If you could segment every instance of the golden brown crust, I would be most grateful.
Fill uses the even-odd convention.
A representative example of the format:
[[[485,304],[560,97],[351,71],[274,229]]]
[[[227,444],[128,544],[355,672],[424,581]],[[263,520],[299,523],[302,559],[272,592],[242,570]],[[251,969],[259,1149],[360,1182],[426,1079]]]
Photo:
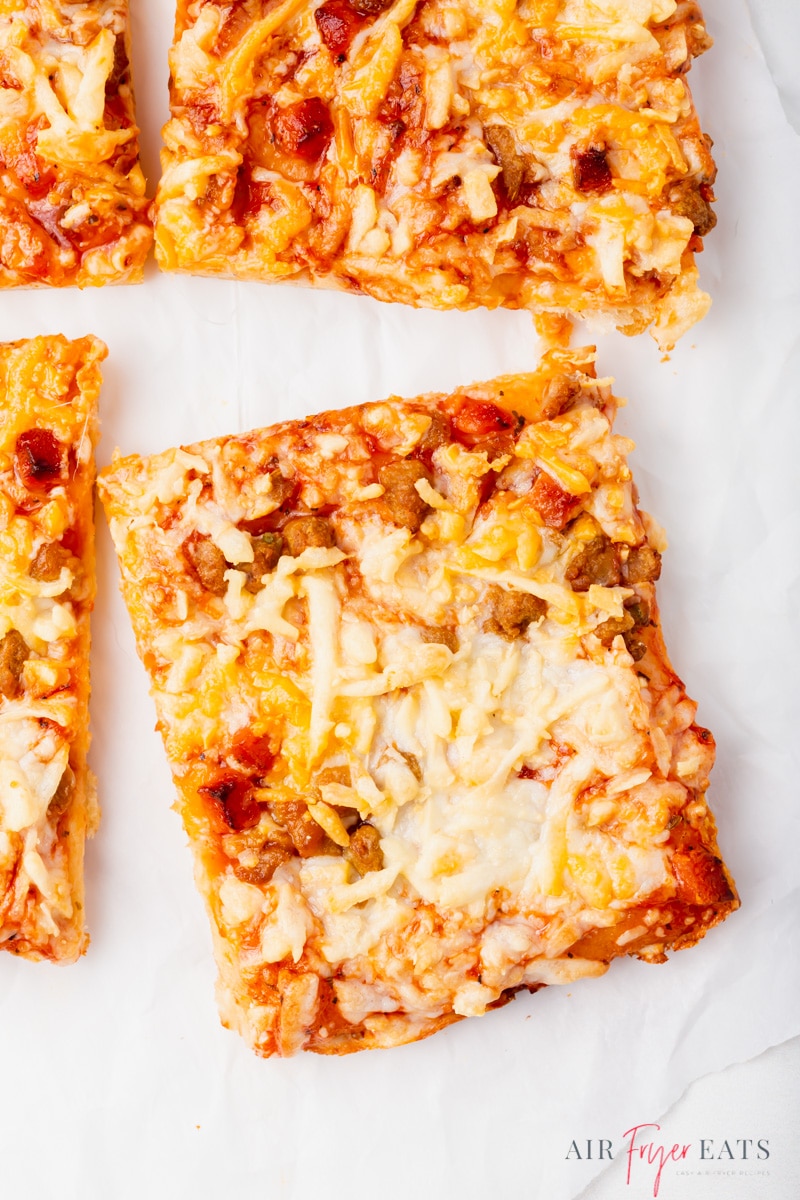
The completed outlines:
[[[698,7],[667,0],[594,4],[586,0],[497,0],[481,5],[450,0],[401,0],[368,8],[354,0],[241,0],[229,6],[211,0],[179,0],[171,67],[171,120],[164,129],[163,173],[157,196],[156,249],[161,269],[320,285],[433,308],[511,307],[542,313],[601,314],[630,334],[649,327],[665,349],[706,312],[710,299],[698,290],[694,255],[712,224],[714,165],[684,78],[694,56],[709,45]]]
[[[146,665],[215,937],[222,1018],[261,1054],[338,1053],[417,1040],[461,1016],[481,1014],[523,989],[599,974],[622,952],[659,962],[667,949],[691,944],[736,906],[705,798],[714,747],[664,652],[654,595],[662,545],[657,528],[637,510],[625,457],[631,444],[610,432],[615,403],[607,381],[595,380],[592,351],[552,352],[535,374],[505,377],[444,394],[363,405],[146,458],[116,459],[99,483],[122,568],[123,590]]]
[[[6,650],[0,700],[0,948],[24,957],[69,962],[83,953],[88,943],[84,922],[83,856],[85,837],[94,833],[98,816],[94,780],[88,769],[89,625],[95,586],[92,502],[100,368],[106,349],[92,337],[70,341],[55,335],[0,346],[0,634]]]
[[[0,287],[90,285],[140,281],[152,238],[144,178],[140,167],[131,75],[127,0],[92,0],[78,5],[70,0],[11,0],[0,12]]]

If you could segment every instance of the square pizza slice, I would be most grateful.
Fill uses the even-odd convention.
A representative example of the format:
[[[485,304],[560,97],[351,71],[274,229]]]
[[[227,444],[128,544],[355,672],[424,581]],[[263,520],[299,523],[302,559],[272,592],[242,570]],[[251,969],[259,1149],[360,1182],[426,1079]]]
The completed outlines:
[[[694,254],[716,221],[710,206],[715,169],[685,78],[693,58],[710,44],[697,5],[671,0],[242,0],[179,0],[171,60],[171,119],[164,130],[163,173],[157,195],[156,254],[162,269],[333,286],[418,306],[465,309],[484,306],[609,318],[628,334],[648,327],[665,349],[706,312],[710,299],[698,289]]]
[[[87,768],[90,616],[95,590],[93,519],[94,452],[101,362],[107,350],[92,336],[73,341],[55,335],[0,346],[0,948],[27,958],[71,962],[85,951],[83,859],[85,837],[94,832],[98,817],[94,780]]]
[[[331,1054],[407,1042],[506,1002],[517,990],[602,974],[617,954],[664,962],[666,951],[692,945],[738,904],[720,855],[706,793],[715,745],[665,655],[655,602],[663,535],[637,507],[626,457],[632,443],[611,433],[615,404],[608,381],[596,380],[590,351],[550,353],[537,372],[407,401],[397,397],[147,457],[116,458],[99,483],[122,569],[122,586],[153,694],[215,939],[222,1018],[264,1056],[308,1049]]]
[[[0,287],[87,285],[140,281],[152,237],[143,173],[139,163],[130,62],[127,0],[11,0],[0,5]]]

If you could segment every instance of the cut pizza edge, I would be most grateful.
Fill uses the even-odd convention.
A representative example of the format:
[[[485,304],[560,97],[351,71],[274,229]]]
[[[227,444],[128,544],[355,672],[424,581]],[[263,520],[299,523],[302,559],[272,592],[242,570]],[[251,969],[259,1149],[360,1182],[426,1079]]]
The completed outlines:
[[[694,723],[695,707],[669,662],[659,622],[653,572],[643,569],[633,591],[646,617],[625,621],[619,630],[637,665],[640,659],[656,695],[649,715],[654,726],[665,717],[655,709],[666,696],[664,710],[681,709],[680,733],[690,757],[680,766],[694,786],[669,825],[668,881],[641,901],[595,915],[593,927],[559,949],[558,956],[538,962],[535,980],[507,987],[486,1006],[487,1010],[505,1005],[519,990],[535,991],[548,984],[604,974],[613,958],[629,954],[654,963],[666,961],[668,951],[691,947],[739,906],[735,888],[720,856],[714,819],[704,799],[715,749],[712,735]],[[218,994],[222,1023],[238,1031],[259,1055],[290,1054],[300,1048],[335,1054],[416,1041],[471,1013],[447,1011],[426,1018],[406,1012],[372,1014],[359,1023],[343,1019],[337,1009],[336,976],[285,961],[270,972],[248,966],[225,918],[219,883],[229,869],[220,838],[209,832],[208,801],[214,791],[200,769],[174,771],[178,804],[194,855],[196,881],[209,911],[219,974]],[[615,405],[606,380],[595,380],[593,348],[586,350],[550,351],[535,374],[509,376],[459,389],[451,395],[434,394],[403,401],[394,396],[380,406],[391,413],[393,404],[413,406],[416,412],[451,412],[465,396],[474,404],[501,409],[517,423],[546,423],[568,414],[581,389],[597,393],[594,403],[612,418]],[[173,470],[175,451],[148,459],[118,457],[101,478],[99,486],[122,567],[122,591],[132,616],[140,655],[151,672],[154,663],[152,635],[144,619],[147,566],[128,558],[125,529],[135,509],[134,496],[146,489],[152,497],[159,462]],[[301,430],[304,437],[339,433],[371,406],[366,405],[283,424],[242,437],[284,437]],[[663,543],[655,524],[646,520],[641,546],[648,550],[641,561],[656,561]],[[548,473],[545,507],[552,504],[555,524],[563,517],[564,495]],[[224,439],[183,448],[179,453],[191,456],[238,439]],[[158,486],[169,496],[168,483]]]
[[[443,73],[459,74],[460,61],[442,62],[444,36],[430,38],[438,17],[419,18],[413,4],[332,2],[316,8],[313,21],[293,3],[278,6],[263,19],[180,4],[172,49],[171,119],[163,130],[162,175],[154,204],[156,259],[161,270],[365,293],[380,301],[452,310],[499,307],[590,318],[597,329],[613,324],[629,337],[648,330],[665,352],[708,312],[712,299],[699,286],[695,256],[716,220],[711,207],[716,169],[685,80],[693,59],[711,46],[698,5],[684,5],[652,24],[650,12],[633,42],[581,14],[563,35],[571,49],[564,63],[551,45],[541,60],[553,65],[556,93],[576,46],[592,59],[605,36],[637,76],[643,58],[645,79],[659,100],[645,103],[631,83],[628,99],[605,97],[610,80],[600,72],[592,107],[596,123],[579,122],[573,145],[558,152],[573,168],[554,172],[561,188],[574,175],[576,191],[542,207],[524,196],[548,174],[526,139],[536,120],[508,114],[497,96],[463,117],[471,102],[456,90],[449,119]],[[421,181],[387,184],[396,150],[383,145],[389,134],[363,133],[388,86],[395,108],[424,92],[423,114],[380,117],[403,149],[406,124],[433,160],[461,157],[467,184],[456,174],[446,186],[471,196],[456,238],[448,212],[417,241],[404,208]],[[482,152],[432,149],[437,137],[479,124]],[[264,95],[264,81],[285,56],[303,62],[296,82]],[[553,4],[535,14],[534,42],[559,42]],[[617,167],[646,143],[648,159],[629,175]],[[327,39],[328,26],[350,30],[340,52]],[[421,45],[428,54],[427,68],[404,56]],[[420,203],[442,207],[442,194],[420,191]],[[397,43],[382,61],[381,35]],[[414,26],[414,47],[404,46],[405,30]],[[278,103],[273,129],[263,115]],[[488,70],[485,91],[491,92],[497,72]],[[595,85],[582,77],[576,94]],[[369,78],[371,100],[360,104]]]
[[[105,345],[93,335],[73,340],[55,334],[0,345],[0,384],[4,400],[0,421],[1,464],[0,490],[7,519],[1,537],[7,562],[0,594],[0,752],[3,780],[0,799],[0,948],[19,957],[64,964],[76,962],[86,951],[84,849],[100,823],[96,779],[89,766],[90,618],[96,591],[94,528],[94,449],[99,436],[98,405]]]
[[[5,85],[14,100],[7,114],[2,145],[5,172],[0,189],[0,224],[6,239],[0,267],[0,289],[91,287],[141,283],[153,240],[150,206],[141,160],[132,73],[130,14],[128,0],[92,0],[77,11],[76,5],[52,6],[43,14],[35,4],[17,4],[0,22],[0,52],[5,62]]]

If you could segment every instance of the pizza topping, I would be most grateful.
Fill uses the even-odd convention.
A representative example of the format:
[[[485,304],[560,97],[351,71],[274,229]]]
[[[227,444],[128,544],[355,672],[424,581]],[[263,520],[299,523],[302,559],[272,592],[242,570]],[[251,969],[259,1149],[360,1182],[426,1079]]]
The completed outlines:
[[[374,826],[368,823],[362,823],[350,836],[349,844],[344,855],[362,876],[369,872],[382,870],[384,866],[384,858],[380,843],[380,834]]]
[[[622,636],[626,648],[634,662],[638,662],[647,654],[647,648],[637,635],[642,628],[650,624],[650,612],[648,603],[634,595],[625,599],[622,613],[618,616],[611,617],[596,625],[593,632],[605,646],[611,647],[616,636]]]
[[[635,596],[624,601],[625,613],[633,622],[631,629],[623,632],[623,637],[627,650],[635,662],[641,661],[647,653],[647,645],[637,636],[644,627],[651,625],[649,604]]]
[[[239,522],[239,528],[256,538],[264,534],[279,531],[286,522],[289,514],[297,504],[300,488],[299,481],[285,476],[278,470],[272,470],[268,475],[269,488],[265,493],[259,490],[259,511],[262,507],[266,510],[261,514]]]
[[[622,580],[622,571],[619,550],[606,535],[602,533],[595,537],[572,559],[566,570],[566,577],[575,592],[585,592],[593,585],[608,587],[618,586]]]
[[[549,379],[545,384],[542,390],[542,415],[544,419],[551,420],[559,416],[570,408],[582,393],[581,380],[567,376],[559,375]]]
[[[243,729],[236,734],[233,740],[229,758],[246,771],[254,781],[264,785],[275,761],[274,740],[268,736],[256,736],[247,729]]]
[[[507,197],[510,203],[515,204],[524,185],[534,186],[547,177],[547,171],[530,154],[519,153],[513,133],[506,125],[488,125],[485,130],[485,138],[501,167],[501,176]]]
[[[74,793],[75,783],[75,774],[68,765],[62,774],[61,779],[49,803],[47,813],[49,818],[58,818],[68,809]]]
[[[280,469],[275,469],[269,473],[270,489],[270,498],[274,500],[276,508],[281,508],[295,497],[298,490],[297,481],[283,475]]]
[[[286,829],[297,852],[303,859],[323,854],[340,853],[339,849],[309,812],[307,804],[301,801],[283,801],[270,804],[270,811],[276,823]]]
[[[622,635],[623,636],[626,647],[634,662],[638,662],[642,660],[647,652],[647,648],[645,644],[635,637],[633,633],[629,632]]]
[[[283,527],[282,531],[285,548],[291,556],[297,558],[308,548],[333,548],[336,543],[335,535],[333,527],[327,518],[315,516],[304,516],[290,519]]]
[[[614,13],[586,3],[506,6],[500,20],[495,4],[464,6],[440,0],[315,0],[314,4],[235,4],[219,30],[219,7],[207,0],[180,8],[171,56],[171,119],[167,126],[164,170],[157,194],[157,254],[162,268],[269,280],[298,279],[434,308],[510,307],[550,313],[595,311],[631,332],[651,324],[665,349],[708,308],[708,298],[698,290],[693,256],[698,231],[711,225],[700,203],[672,190],[677,180],[711,178],[714,166],[683,78],[689,58],[675,59],[675,46],[698,45],[688,7],[682,4],[671,38],[662,37],[661,9],[648,4]]]
[[[303,100],[279,110],[273,121],[274,136],[277,143],[281,148],[310,162],[316,161],[325,150],[333,134],[333,124],[327,107],[319,97]]]
[[[622,567],[622,578],[626,584],[636,584],[656,581],[660,577],[661,567],[661,557],[660,552],[645,544],[639,547],[635,547],[630,550],[628,557]]]
[[[258,824],[261,814],[261,807],[255,797],[251,781],[246,777],[231,772],[220,776],[213,782],[199,787],[198,792],[210,802],[212,810],[225,824],[229,829],[239,832],[249,829]]]
[[[383,498],[388,507],[392,520],[398,525],[403,526],[416,533],[430,508],[415,486],[418,481],[423,479],[430,484],[432,480],[431,474],[421,461],[414,459],[405,459],[386,463],[378,471],[378,480],[385,490]]]
[[[417,783],[421,783],[422,779],[422,769],[419,760],[416,755],[409,752],[400,750],[399,754],[409,768]]]
[[[279,533],[266,532],[260,536],[252,539],[253,551],[253,563],[240,564],[240,569],[244,571],[247,580],[244,586],[248,592],[257,593],[263,586],[263,577],[273,571],[281,556],[283,548],[283,539]]]
[[[571,151],[574,183],[576,191],[586,194],[602,194],[612,189],[613,179],[607,157],[606,147],[598,144],[591,144],[585,148],[573,147]]]
[[[455,629],[449,626],[443,625],[434,627],[430,626],[423,626],[420,630],[421,636],[424,643],[445,645],[454,655],[458,650],[459,646],[458,636]]]
[[[271,880],[277,868],[294,857],[294,849],[277,843],[267,843],[259,849],[257,855],[245,853],[238,862],[234,864],[234,872],[237,878],[243,882],[254,885],[264,885]]]
[[[616,636],[625,634],[634,628],[634,618],[626,611],[621,617],[610,618],[595,627],[594,632],[604,645],[610,646]]]
[[[338,61],[343,61],[347,54],[354,36],[361,24],[358,16],[347,0],[328,0],[315,10],[314,16],[322,41]]]
[[[55,171],[45,165],[35,151],[38,135],[42,123],[40,119],[28,125],[21,143],[16,154],[9,150],[7,154],[7,165],[28,194],[34,200],[41,200],[53,187],[56,181]]]
[[[669,207],[676,215],[688,218],[692,223],[696,234],[700,237],[704,237],[716,226],[717,218],[708,200],[703,193],[705,185],[701,185],[692,179],[673,185],[669,191]]]
[[[229,567],[224,555],[209,536],[193,535],[183,542],[181,548],[202,586],[216,596],[225,596],[227,589],[227,584],[224,576]]]
[[[633,620],[633,627],[638,629],[647,626],[650,622],[650,611],[648,603],[638,597],[634,596],[625,600],[624,605],[626,611]]]
[[[526,592],[511,591],[491,584],[486,596],[491,609],[491,616],[483,623],[484,630],[494,633],[510,641],[522,636],[530,623],[541,620],[547,614],[547,606],[545,600]]]
[[[62,570],[68,568],[72,569],[78,563],[74,556],[61,542],[46,542],[41,545],[30,565],[29,574],[34,579],[45,582],[52,582],[60,577]]]
[[[452,419],[453,426],[459,439],[471,447],[488,437],[513,429],[515,422],[511,415],[493,403],[480,400],[466,399]]]
[[[567,491],[546,471],[542,471],[537,475],[531,490],[531,500],[546,525],[557,530],[563,529],[580,506],[581,498]]]
[[[0,692],[7,699],[13,699],[19,691],[21,674],[24,665],[31,653],[29,646],[21,634],[15,629],[10,629],[0,642]]]
[[[540,473],[540,468],[530,459],[523,459],[513,458],[499,473],[495,480],[495,489],[499,491],[510,491],[519,496],[526,494],[530,492],[537,477]]]
[[[24,432],[17,438],[15,453],[15,467],[21,482],[30,490],[50,490],[60,481],[63,465],[63,447],[51,431],[46,429],[36,428]]]
[[[354,11],[364,16],[375,16],[391,7],[395,0],[348,0]]]
[[[429,468],[432,466],[432,456],[436,449],[450,442],[451,438],[450,422],[444,414],[436,413],[432,416],[429,425],[416,447],[416,453]]]

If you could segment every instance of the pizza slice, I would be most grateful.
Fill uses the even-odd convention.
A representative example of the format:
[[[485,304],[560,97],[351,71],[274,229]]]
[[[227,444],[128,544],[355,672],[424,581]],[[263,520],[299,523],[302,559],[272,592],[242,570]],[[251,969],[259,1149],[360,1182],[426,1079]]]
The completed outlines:
[[[715,747],[665,654],[655,601],[663,535],[636,506],[624,439],[611,433],[616,401],[586,352],[551,352],[537,372],[407,401],[395,398],[145,457],[117,458],[99,479],[140,653],[149,672],[165,744],[215,937],[222,1018],[264,1056],[311,1050],[334,1054],[416,1040],[455,1020],[504,1004],[518,990],[599,975],[621,953],[660,963],[668,950],[692,945],[737,906],[733,885],[720,859],[706,792]]]
[[[86,285],[140,281],[152,237],[144,178],[139,162],[131,76],[127,0],[13,0],[0,6],[0,287]]]
[[[85,951],[83,859],[85,837],[94,833],[98,817],[94,780],[87,767],[90,615],[94,598],[93,485],[100,365],[107,349],[92,336],[73,341],[55,335],[0,346],[0,949],[28,958],[70,962]]]
[[[156,254],[162,269],[329,286],[419,306],[466,309],[482,306],[607,317],[628,334],[649,328],[666,349],[707,310],[710,298],[698,289],[694,255],[716,220],[710,206],[715,168],[685,79],[693,58],[710,45],[697,4],[665,0],[494,0],[481,4],[444,0],[239,0],[178,0],[175,39],[171,54],[171,119],[164,129],[163,172],[156,199]]]

